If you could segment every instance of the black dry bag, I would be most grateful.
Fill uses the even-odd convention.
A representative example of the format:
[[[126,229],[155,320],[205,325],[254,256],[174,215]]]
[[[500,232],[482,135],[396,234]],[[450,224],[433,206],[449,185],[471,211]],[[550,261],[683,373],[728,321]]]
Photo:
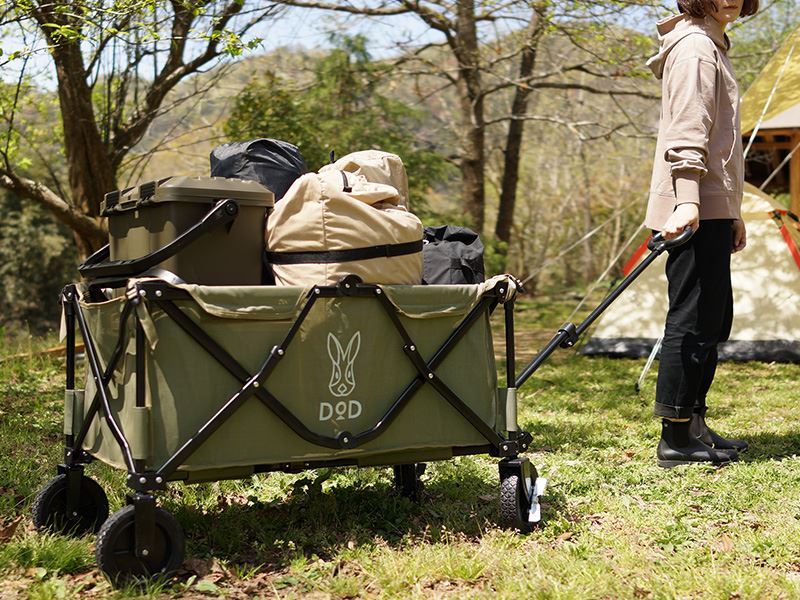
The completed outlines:
[[[301,153],[295,145],[281,140],[262,138],[239,142],[235,142],[219,145],[212,150],[210,157],[212,176],[243,179],[257,181],[273,192],[276,200],[282,198],[295,180],[305,173],[307,169]]]
[[[467,228],[447,225],[435,227],[425,226],[423,241],[423,282],[427,284],[469,284],[480,283],[485,281],[483,255],[484,247],[477,233]]]

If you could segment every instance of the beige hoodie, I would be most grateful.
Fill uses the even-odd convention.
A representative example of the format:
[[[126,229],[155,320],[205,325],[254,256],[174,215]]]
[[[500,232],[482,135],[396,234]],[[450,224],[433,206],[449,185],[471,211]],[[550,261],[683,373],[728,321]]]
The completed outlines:
[[[662,82],[662,108],[645,226],[660,231],[676,206],[676,194],[680,203],[692,202],[700,205],[700,220],[740,218],[744,171],[740,125],[738,88],[727,53],[730,43],[719,24],[710,17],[702,19],[677,14],[657,23],[661,51],[646,63]]]

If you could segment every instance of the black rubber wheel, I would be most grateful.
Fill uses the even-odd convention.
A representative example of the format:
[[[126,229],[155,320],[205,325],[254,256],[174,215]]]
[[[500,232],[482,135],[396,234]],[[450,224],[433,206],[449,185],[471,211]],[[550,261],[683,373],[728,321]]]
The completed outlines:
[[[525,489],[525,485],[519,475],[509,475],[501,480],[500,499],[500,521],[503,526],[514,528],[524,533],[530,532],[533,528],[533,524],[528,521],[528,516],[531,506],[527,493]]]
[[[137,557],[135,553],[135,505],[129,505],[111,515],[102,526],[97,537],[95,555],[98,566],[114,584],[119,585],[138,579],[170,576],[183,563],[185,547],[183,531],[176,519],[168,512],[160,508],[155,508],[155,530],[153,544],[147,557]]]
[[[394,485],[401,495],[408,498],[413,501],[418,501],[421,495],[423,484],[419,477],[425,472],[426,467],[426,463],[414,463],[410,464],[393,465],[394,479]]]
[[[64,534],[81,535],[88,532],[96,532],[107,518],[109,513],[108,501],[105,493],[101,486],[91,478],[82,475],[80,482],[80,498],[77,509],[71,515],[67,515],[67,474],[61,474],[52,479],[40,490],[35,499],[32,508],[32,518],[34,526],[38,529],[51,531]]]

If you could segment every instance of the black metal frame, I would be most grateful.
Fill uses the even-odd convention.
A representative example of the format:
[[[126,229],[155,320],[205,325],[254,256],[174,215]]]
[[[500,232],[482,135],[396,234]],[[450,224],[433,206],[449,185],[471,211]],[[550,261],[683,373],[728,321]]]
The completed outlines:
[[[192,299],[188,292],[160,281],[141,281],[133,285],[120,315],[118,340],[104,371],[74,285],[67,286],[62,294],[67,330],[67,386],[73,390],[75,383],[75,328],[79,329],[84,340],[87,363],[97,389],[79,432],[65,437],[65,470],[81,469],[92,457],[81,449],[93,419],[99,415],[104,418],[122,453],[128,471],[129,503],[149,505],[152,491],[163,489],[182,463],[226,421],[245,401],[254,396],[299,437],[313,444],[335,450],[356,448],[380,436],[404,409],[416,392],[426,384],[430,385],[485,438],[487,444],[451,449],[454,455],[484,453],[501,457],[515,457],[531,443],[530,433],[514,431],[506,438],[484,422],[436,373],[437,368],[470,328],[487,311],[491,313],[507,294],[504,284],[485,294],[459,323],[427,361],[421,356],[413,339],[401,322],[396,309],[379,286],[360,283],[358,277],[348,276],[335,286],[316,286],[310,290],[299,313],[281,342],[272,348],[258,370],[251,374],[199,326],[176,306],[175,301]],[[336,437],[323,436],[312,431],[266,388],[269,376],[291,346],[292,341],[318,299],[346,296],[372,299],[379,302],[402,341],[404,351],[417,373],[372,427],[358,433],[342,432]],[[130,445],[120,424],[111,412],[108,385],[123,353],[127,341],[128,321],[133,314],[135,321],[136,365],[136,407],[145,406],[146,341],[143,328],[135,313],[135,306],[144,300],[158,307],[188,336],[220,364],[241,386],[201,427],[182,444],[164,464],[154,470],[146,470],[144,462],[133,457]],[[356,458],[308,462],[253,465],[254,472],[303,470],[309,468],[358,464]],[[507,364],[508,373],[513,373],[514,358],[512,353]],[[506,302],[506,315],[513,313],[513,299]],[[506,330],[507,339],[513,346],[513,330]]]

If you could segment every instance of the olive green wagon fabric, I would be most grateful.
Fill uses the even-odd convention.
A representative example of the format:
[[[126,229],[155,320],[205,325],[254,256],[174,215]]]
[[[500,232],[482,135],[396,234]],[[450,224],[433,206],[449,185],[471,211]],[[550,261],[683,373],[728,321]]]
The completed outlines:
[[[315,433],[333,438],[344,431],[357,434],[373,427],[417,374],[403,350],[404,343],[377,298],[319,298],[276,367],[261,384]],[[184,472],[320,460],[353,459],[362,464],[394,463],[410,457],[414,460],[448,458],[454,448],[487,444],[485,438],[430,385],[424,384],[383,434],[356,449],[325,448],[301,439],[253,395],[179,467]],[[112,408],[126,432],[137,423],[148,423],[149,431],[126,436],[145,441],[146,449],[135,449],[146,456],[148,469],[157,469],[239,390],[242,385],[152,302],[144,301],[158,341],[146,348],[146,402],[151,417],[135,419],[134,318],[129,319],[126,334],[126,352],[110,386]],[[183,285],[193,298],[174,303],[252,374],[256,373],[274,347],[282,342],[312,291],[297,287],[210,287]],[[497,282],[471,286],[385,286],[381,288],[399,312],[399,318],[427,362],[488,288]],[[437,375],[495,431],[502,431],[489,314],[482,314],[436,370]],[[120,298],[102,303],[81,305],[103,361],[108,360],[118,337],[118,321],[125,299]],[[106,425],[95,419],[83,448],[105,462],[124,468],[121,451]],[[88,407],[96,390],[89,376],[84,407]]]

